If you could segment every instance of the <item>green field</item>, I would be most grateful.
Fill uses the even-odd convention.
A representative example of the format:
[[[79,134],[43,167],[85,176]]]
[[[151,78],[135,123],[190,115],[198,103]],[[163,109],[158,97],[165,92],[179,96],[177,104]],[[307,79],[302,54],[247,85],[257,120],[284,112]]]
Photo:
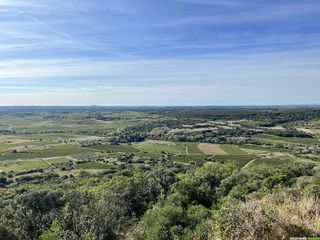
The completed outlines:
[[[141,149],[141,151],[153,154],[169,153],[174,154],[185,154],[186,152],[186,147],[182,145],[178,144],[172,143],[172,145],[166,144],[159,144],[152,142],[144,142],[142,143],[136,144],[136,147],[140,149]]]
[[[265,147],[256,145],[240,145],[242,146],[238,146],[242,149],[247,150],[245,149],[252,150],[260,151],[273,152],[279,152],[283,151],[282,149],[272,148]]]
[[[259,122],[248,120],[242,120],[235,122],[237,123],[244,127],[257,127],[259,124]]]
[[[49,165],[49,164],[42,160],[38,160],[40,161],[23,161],[5,162],[0,162],[0,170],[5,172],[14,171],[19,171],[35,169],[48,167]]]
[[[170,153],[171,154],[187,154],[194,155],[198,154],[199,155],[203,155],[203,154],[198,147],[198,143],[190,142],[163,142],[158,143],[155,141],[148,141],[140,143],[133,145],[136,147],[142,151],[140,152],[144,152],[152,154]]]
[[[58,158],[49,159],[45,160],[51,164],[55,164],[66,163],[73,161],[72,160],[66,157],[56,157]]]
[[[221,162],[219,163],[231,162],[235,163],[237,166],[242,167],[249,162],[258,157],[255,155],[216,155],[218,156],[214,156],[212,159],[213,162]]]
[[[73,154],[85,153],[90,152],[95,152],[95,150],[89,148],[85,148],[76,146],[68,145],[51,145],[53,146],[39,150],[29,150],[28,152],[16,153],[10,152],[0,156],[0,160],[5,160],[24,159],[45,158],[56,157],[61,156],[65,156]]]
[[[247,153],[241,150],[238,146],[226,144],[220,144],[219,147],[221,149],[228,154],[232,155],[236,155],[247,154]]]
[[[118,153],[116,152],[125,153],[135,153],[140,151],[140,150],[130,145],[118,144],[120,145],[100,145],[90,146],[89,148],[101,150],[109,152],[113,152]]]
[[[176,145],[179,146],[183,146],[185,148],[187,147],[189,155],[190,154],[198,154],[203,155],[203,153],[198,147],[198,143],[192,142],[186,142],[180,143],[182,142],[176,142]]]
[[[176,155],[171,158],[174,162],[179,162],[186,163],[195,162],[199,163],[200,162],[204,162],[207,158],[207,156],[203,155],[194,155],[188,154],[190,155]]]

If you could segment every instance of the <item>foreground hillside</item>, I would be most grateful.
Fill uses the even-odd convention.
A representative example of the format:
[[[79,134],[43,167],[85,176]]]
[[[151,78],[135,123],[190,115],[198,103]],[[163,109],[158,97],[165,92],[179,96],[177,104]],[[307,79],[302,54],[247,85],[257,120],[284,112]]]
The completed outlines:
[[[0,239],[167,239],[286,239],[290,237],[320,236],[320,177],[319,173],[320,149],[320,110],[308,108],[259,109],[205,108],[82,108],[4,109],[0,110]]]

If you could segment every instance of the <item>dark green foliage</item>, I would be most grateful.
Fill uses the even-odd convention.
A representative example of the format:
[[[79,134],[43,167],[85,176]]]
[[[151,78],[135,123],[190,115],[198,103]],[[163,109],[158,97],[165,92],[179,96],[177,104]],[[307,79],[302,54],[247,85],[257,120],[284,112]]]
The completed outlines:
[[[290,137],[307,138],[312,138],[314,137],[310,134],[303,132],[297,130],[293,128],[289,128],[282,131],[272,130],[270,130],[266,131],[266,133],[274,135],[281,137]]]
[[[211,205],[217,201],[217,197],[216,192],[221,183],[222,180],[231,175],[231,174],[235,166],[229,165],[224,165],[220,164],[212,163],[198,169],[195,172],[191,172],[182,176],[179,182],[175,183],[173,186],[173,191],[185,196],[188,202],[185,204],[195,203],[200,204],[206,207],[211,207]]]
[[[5,226],[0,224],[0,239],[7,240],[14,240],[19,239],[15,237]]]
[[[21,239],[37,239],[43,229],[45,229],[49,227],[56,216],[60,214],[61,209],[63,205],[62,194],[57,192],[41,191],[39,192],[33,192],[24,194],[18,197],[10,206],[10,207],[3,211],[2,219],[7,227],[10,227],[17,238]]]
[[[142,220],[140,228],[141,228],[141,232],[137,233],[137,239],[146,240],[163,240],[176,239],[180,235],[184,228],[185,222],[184,224],[185,219],[186,221],[183,209],[180,207],[169,205],[159,207],[155,206],[153,209],[148,211],[144,216]]]

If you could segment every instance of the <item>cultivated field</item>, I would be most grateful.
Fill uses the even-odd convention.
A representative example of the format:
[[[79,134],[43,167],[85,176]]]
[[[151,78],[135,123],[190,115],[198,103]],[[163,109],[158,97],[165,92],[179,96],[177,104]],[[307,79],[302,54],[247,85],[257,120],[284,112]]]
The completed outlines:
[[[200,143],[198,146],[198,147],[204,154],[209,155],[226,155],[227,153],[221,149],[218,145],[214,144]]]
[[[16,172],[14,171],[29,170],[34,169],[45,168],[49,166],[49,165],[46,161],[42,160],[37,160],[35,161],[20,161],[4,162],[0,162],[0,171],[5,172],[12,172],[10,171]]]

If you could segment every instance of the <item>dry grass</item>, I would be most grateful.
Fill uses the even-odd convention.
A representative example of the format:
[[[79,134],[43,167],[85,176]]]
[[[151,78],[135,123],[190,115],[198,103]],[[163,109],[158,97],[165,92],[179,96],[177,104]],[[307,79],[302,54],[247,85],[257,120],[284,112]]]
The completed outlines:
[[[4,136],[0,136],[0,144],[18,144],[28,142],[35,141],[29,138],[16,136],[10,135],[2,135]]]
[[[320,236],[320,201],[311,197],[293,197],[287,194],[279,194],[266,197],[261,200],[256,199],[250,200],[236,204],[233,204],[223,211],[221,211],[218,220],[220,221],[218,225],[217,231],[219,235],[218,238],[225,239],[231,239],[246,240],[248,239],[255,240],[288,239],[292,237]]]
[[[206,155],[227,155],[227,153],[223,151],[223,150],[219,148],[219,146],[215,144],[201,143],[198,146],[198,148]]]
[[[48,145],[29,145],[27,146],[22,146],[11,148],[8,149],[11,151],[15,151],[20,153],[27,152],[34,150],[42,150],[50,148],[50,146]]]
[[[320,201],[310,197],[303,197],[295,199],[295,198],[284,196],[284,198],[280,197],[280,201],[269,201],[266,206],[270,209],[269,215],[271,219],[275,224],[276,229],[280,236],[287,238],[295,236],[320,236]]]

